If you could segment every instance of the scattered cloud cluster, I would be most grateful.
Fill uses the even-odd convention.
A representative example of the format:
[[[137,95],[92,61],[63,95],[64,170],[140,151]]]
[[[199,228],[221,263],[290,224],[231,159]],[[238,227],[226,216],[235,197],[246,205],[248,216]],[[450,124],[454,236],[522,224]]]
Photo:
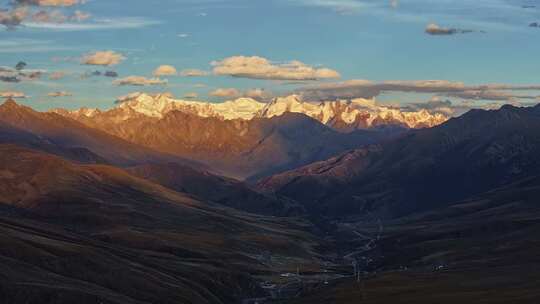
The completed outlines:
[[[421,108],[441,113],[447,113],[461,106],[452,103],[448,98],[466,101],[486,100],[497,102],[501,101],[512,102],[523,99],[538,100],[538,96],[516,91],[540,91],[540,86],[522,86],[500,85],[469,86],[459,82],[441,81],[396,81],[374,82],[363,80],[352,80],[341,82],[319,84],[302,88],[298,92],[308,101],[362,98],[372,98],[386,92],[403,92],[435,94],[429,102],[407,105],[411,107]],[[212,71],[193,69],[177,70],[173,65],[162,65],[156,68],[150,77],[150,70],[146,76],[130,76],[112,81],[116,86],[147,86],[166,85],[168,81],[159,77],[169,76],[198,77],[216,75],[250,79],[277,80],[298,84],[312,81],[341,78],[339,72],[328,68],[307,64],[296,60],[280,62],[257,56],[233,56],[212,62]],[[11,30],[22,24],[33,28],[36,23],[44,23],[51,28],[90,28],[99,24],[97,20],[91,24],[86,23],[81,27],[65,22],[81,22],[90,18],[91,14],[75,9],[77,5],[84,4],[87,0],[9,0],[8,9],[0,10],[0,24]],[[116,78],[120,75],[114,71],[91,71],[95,69],[110,69],[126,60],[125,55],[111,50],[105,50],[87,54],[75,60],[81,64],[101,67],[89,67],[90,71],[85,73],[81,78],[100,76]],[[387,0],[375,5],[375,1],[349,0],[291,0],[321,7],[330,7],[342,11],[384,6],[386,10],[399,8],[399,0]],[[51,80],[58,80],[66,77],[66,72],[51,72],[26,69],[26,63],[20,62],[15,68],[7,67],[0,67],[0,82],[16,82],[39,79],[44,73]],[[273,95],[263,89],[246,90],[231,88],[220,88],[208,93],[212,97],[223,98],[249,97],[260,100],[267,100]],[[439,26],[436,22],[426,25],[425,34],[443,36],[478,32],[474,30]],[[457,22],[450,18],[428,18],[420,20],[422,27],[429,19],[444,22]],[[69,92],[60,91],[47,94],[51,97],[72,96]],[[198,98],[198,93],[187,93],[184,98],[191,99]],[[124,21],[115,20],[103,21],[118,24]],[[181,38],[188,38],[189,34],[177,34]],[[68,75],[80,75],[80,72],[67,72]],[[530,27],[540,27],[538,23],[530,23]],[[134,24],[145,21],[135,19]],[[407,9],[404,5],[399,9]],[[64,24],[59,27],[54,24]]]
[[[116,72],[111,70],[104,71],[104,72],[97,70],[93,70],[95,71],[88,71],[84,73],[81,75],[81,79],[86,79],[92,77],[97,77],[102,76],[111,78],[115,78],[119,76],[120,75]]]
[[[30,21],[37,24],[61,24],[69,21],[74,22],[81,22],[90,18],[91,14],[78,10],[75,11],[67,16],[61,8],[72,7],[86,2],[83,0],[15,0],[9,3],[12,5],[7,9],[0,9],[0,24],[5,26],[9,30],[13,30],[18,26],[22,24],[26,21]]]
[[[27,17],[29,13],[27,8],[25,7],[19,7],[17,8],[5,10],[0,10],[0,24],[5,26],[8,30],[13,30],[17,26],[19,26],[22,22]]]
[[[211,64],[214,66],[213,72],[217,75],[224,75],[243,78],[278,80],[297,80],[301,81],[339,78],[340,74],[336,71],[325,68],[316,68],[305,64],[299,61],[292,61],[284,63],[274,63],[265,58],[257,56],[245,57],[247,56],[233,56],[220,61],[216,61]]]
[[[88,13],[86,13],[79,10],[75,11],[73,14],[69,15],[64,14],[62,11],[58,10],[46,11],[48,10],[41,10],[34,13],[31,17],[32,21],[38,23],[52,23],[59,24],[64,23],[69,21],[76,22],[81,22],[87,20],[92,16]]]
[[[24,68],[26,65],[22,67],[18,64],[15,68],[0,66],[0,82],[17,83],[23,81],[30,81],[39,79],[42,75],[47,72],[43,70],[25,69]]]
[[[123,78],[113,81],[113,84],[119,86],[148,86],[161,85],[165,85],[168,83],[167,80],[165,80],[158,78],[148,78],[141,76],[130,76]]]
[[[115,51],[99,51],[92,53],[84,55],[81,60],[81,63],[87,65],[111,66],[116,65],[120,63],[126,59],[122,54],[114,52]]]
[[[457,97],[465,99],[500,100],[525,99],[531,99],[538,98],[535,96],[518,95],[513,93],[515,91],[535,91],[540,90],[540,85],[521,86],[493,84],[474,86],[470,86],[460,82],[453,82],[441,80],[399,81],[372,82],[365,80],[351,80],[343,82],[320,84],[307,87],[300,89],[299,93],[309,100],[334,100],[339,99],[372,98],[378,96],[384,92],[426,93],[432,93],[444,96]]]

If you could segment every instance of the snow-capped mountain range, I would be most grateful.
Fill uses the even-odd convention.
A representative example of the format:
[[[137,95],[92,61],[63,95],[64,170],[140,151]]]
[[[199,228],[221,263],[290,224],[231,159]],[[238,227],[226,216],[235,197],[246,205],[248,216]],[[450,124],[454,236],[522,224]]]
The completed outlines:
[[[119,120],[127,120],[139,114],[158,119],[165,117],[170,111],[179,111],[196,115],[202,117],[213,117],[225,120],[250,120],[256,118],[270,118],[283,115],[288,112],[304,114],[325,124],[336,129],[344,130],[367,129],[374,127],[389,125],[396,125],[409,128],[420,128],[436,126],[448,120],[447,116],[438,113],[432,114],[425,110],[415,111],[404,111],[379,105],[372,99],[357,99],[321,102],[315,103],[303,100],[297,95],[276,98],[270,102],[266,103],[249,98],[239,98],[234,100],[217,103],[176,99],[169,93],[152,95],[143,93],[134,93],[118,99],[118,105],[108,112],[114,111],[116,115],[120,115]],[[55,109],[50,111],[66,116],[77,119],[94,117],[105,112],[98,109],[83,108],[73,111],[69,111],[62,109]]]

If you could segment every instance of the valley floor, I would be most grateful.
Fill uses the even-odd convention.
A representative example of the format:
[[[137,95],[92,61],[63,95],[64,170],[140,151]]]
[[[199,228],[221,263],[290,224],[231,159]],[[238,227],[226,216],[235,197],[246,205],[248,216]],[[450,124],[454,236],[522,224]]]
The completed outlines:
[[[428,304],[436,303],[443,304],[466,303],[484,304],[501,303],[538,303],[540,296],[540,264],[530,264],[526,265],[506,266],[488,268],[478,268],[447,270],[423,272],[412,271],[392,272],[381,274],[376,277],[368,279],[361,279],[359,283],[353,279],[346,279],[333,282],[329,287],[321,289],[304,297],[277,303],[298,304],[323,304],[390,303],[394,304],[403,303]]]

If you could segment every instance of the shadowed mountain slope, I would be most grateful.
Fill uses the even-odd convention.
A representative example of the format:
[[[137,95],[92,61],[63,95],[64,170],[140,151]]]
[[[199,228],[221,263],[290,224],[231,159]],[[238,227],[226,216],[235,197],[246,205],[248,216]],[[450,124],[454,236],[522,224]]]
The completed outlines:
[[[207,172],[200,172],[189,167],[180,165],[175,163],[167,164],[151,164],[128,168],[127,171],[134,175],[148,180],[179,192],[190,194],[207,202],[213,202],[218,204],[253,213],[284,216],[291,216],[305,213],[304,209],[296,203],[286,198],[279,198],[272,195],[261,194],[242,182],[230,178],[218,176]]]
[[[267,195],[261,195],[240,182],[215,175],[209,171],[204,165],[175,156],[159,152],[130,143],[118,138],[88,127],[70,119],[51,113],[39,113],[9,101],[0,107],[0,143],[11,143],[57,155],[80,163],[95,164],[108,164],[121,166],[138,165],[130,169],[142,177],[175,190],[195,195],[206,201],[210,201],[246,211],[275,215],[286,215],[299,214],[303,210],[288,200],[284,199],[280,200]],[[99,151],[99,155],[92,151]]]
[[[298,200],[316,213],[337,216],[355,214],[378,213],[381,217],[392,218],[439,207],[504,185],[523,178],[540,173],[540,106],[525,108],[505,106],[499,110],[488,111],[474,110],[437,127],[411,132],[381,145],[349,152],[341,156],[268,178],[258,182],[261,189]]]
[[[234,119],[226,120],[215,117],[201,117],[195,114],[178,111],[170,111],[161,118],[147,116],[126,108],[116,108],[109,111],[89,116],[77,116],[78,120],[89,126],[122,138],[130,142],[159,151],[202,162],[226,175],[241,179],[254,179],[291,169],[333,156],[347,150],[377,141],[388,136],[387,132],[377,130],[353,132],[349,134],[340,133],[303,114],[289,113],[273,118],[255,118],[251,120]]]
[[[540,288],[537,283],[540,279],[540,202],[540,177],[534,176],[456,203],[451,203],[446,207],[392,221],[383,221],[383,231],[375,246],[358,252],[358,256],[368,257],[374,261],[367,270],[377,270],[378,276],[371,275],[362,279],[362,283],[357,283],[355,279],[343,279],[312,294],[286,303],[444,303],[536,303],[540,295]],[[358,242],[358,248],[363,248],[357,234],[369,235],[380,229],[377,225],[353,224],[356,235],[350,231],[351,224],[342,223],[339,228],[344,232],[351,234],[351,243]]]
[[[54,156],[10,145],[0,145],[0,225],[1,235],[0,258],[3,262],[0,277],[0,291],[6,303],[71,303],[75,300],[79,303],[214,303],[230,303],[257,292],[258,288],[250,274],[290,267],[287,263],[302,264],[317,263],[316,240],[305,230],[310,228],[303,221],[269,218],[247,214],[206,204],[184,194],[179,193],[130,175],[120,169],[101,165],[77,165]],[[269,252],[277,260],[290,261],[276,265],[260,261],[258,257]]]
[[[172,161],[186,164],[197,167],[202,165],[195,162],[157,152],[147,148],[138,146],[116,137],[86,126],[73,120],[54,113],[45,113],[37,112],[28,107],[19,105],[12,100],[8,100],[0,106],[0,138],[4,137],[3,142],[13,142],[52,153],[63,150],[59,155],[64,156],[65,151],[69,150],[78,151],[86,151],[86,154],[93,154],[95,158],[99,158],[115,165],[125,166],[142,164],[147,163]],[[83,155],[80,160],[85,162],[87,156]],[[31,143],[23,142],[26,137]],[[96,162],[93,158],[89,163]]]
[[[61,145],[58,145],[44,138],[34,134],[12,126],[0,120],[0,144],[17,144],[17,145],[42,151],[61,156],[67,159],[84,163],[100,163],[104,164],[108,162],[100,156],[85,148],[79,147],[65,147]]]

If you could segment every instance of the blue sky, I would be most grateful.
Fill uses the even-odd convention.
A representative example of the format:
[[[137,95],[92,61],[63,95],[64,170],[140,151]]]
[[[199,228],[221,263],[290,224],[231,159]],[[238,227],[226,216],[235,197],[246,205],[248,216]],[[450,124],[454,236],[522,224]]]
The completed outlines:
[[[24,5],[30,11],[22,22],[9,30],[0,29],[0,66],[13,67],[18,61],[25,61],[28,70],[43,70],[44,74],[38,79],[24,79],[17,83],[0,81],[0,92],[20,91],[28,97],[20,101],[42,110],[54,107],[78,108],[82,106],[110,108],[117,97],[134,91],[171,92],[179,98],[188,93],[198,93],[198,99],[217,101],[223,98],[208,95],[217,88],[235,88],[241,93],[254,88],[260,88],[278,95],[325,83],[361,79],[377,82],[396,81],[446,80],[472,86],[481,84],[532,85],[540,84],[540,28],[528,26],[533,22],[540,22],[540,1],[478,0],[474,1],[454,0],[341,0],[135,0],[123,1],[87,0],[86,3],[60,7]],[[273,66],[282,67],[297,59],[314,70],[326,68],[339,73],[340,78],[324,77],[313,80],[294,81],[257,75],[215,74],[213,63],[233,56],[257,56],[267,59]],[[173,65],[177,70],[196,69],[209,72],[205,77],[188,77],[165,75],[158,78],[168,81],[167,85],[121,86],[113,84],[114,78],[101,76],[81,77],[86,73],[112,71],[119,73],[117,80],[134,75],[153,79],[152,73],[159,65]],[[431,100],[436,93],[397,90],[385,92],[376,97],[383,102],[405,104]],[[113,51],[126,59],[111,66],[82,64],[82,57],[98,51]],[[41,9],[50,14],[57,11],[69,18],[61,21],[38,22],[32,16]],[[445,30],[457,29],[455,34],[429,35],[424,31],[429,24],[435,24]],[[92,15],[82,20],[70,20],[76,10]],[[17,9],[8,1],[0,1],[0,6],[7,11]],[[531,89],[514,95],[537,96],[539,91]],[[51,97],[46,95],[53,92],[69,92],[71,96]],[[50,79],[50,74],[56,72],[66,73],[61,79]],[[455,102],[462,102],[464,98],[444,96]],[[486,99],[478,102],[490,103],[495,100]],[[528,98],[522,102],[531,102],[534,98]]]

